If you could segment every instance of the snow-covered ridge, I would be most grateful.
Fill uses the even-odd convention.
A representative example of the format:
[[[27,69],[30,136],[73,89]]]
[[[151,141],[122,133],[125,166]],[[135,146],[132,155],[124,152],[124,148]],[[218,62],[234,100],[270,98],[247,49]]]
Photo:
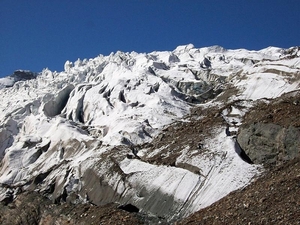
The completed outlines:
[[[228,97],[228,101],[243,100],[252,100],[277,97],[286,92],[299,89],[300,63],[298,48],[283,49],[272,47],[257,51],[249,51],[244,49],[227,50],[219,46],[196,48],[192,44],[178,47],[172,51],[144,53],[132,53],[116,52],[106,56],[100,55],[93,59],[78,60],[74,62],[66,61],[64,72],[55,72],[45,69],[33,79],[15,81],[9,85],[1,85],[0,144],[0,157],[1,161],[0,182],[3,186],[1,191],[4,197],[8,190],[13,193],[17,192],[16,187],[20,187],[24,190],[38,190],[45,193],[55,201],[65,200],[76,202],[88,200],[98,204],[115,201],[122,203],[130,202],[145,211],[157,215],[172,218],[177,215],[184,216],[210,204],[232,191],[249,183],[254,175],[258,173],[258,166],[250,165],[242,161],[235,152],[235,141],[225,135],[223,126],[215,130],[215,138],[208,142],[206,147],[216,155],[213,162],[201,157],[191,157],[190,152],[198,150],[186,148],[177,159],[177,164],[183,163],[202,169],[205,179],[198,174],[185,169],[151,164],[138,157],[148,158],[142,151],[138,153],[135,147],[150,142],[161,133],[162,129],[176,121],[185,120],[192,107],[197,106],[204,108],[225,104],[221,101],[212,100],[217,96],[222,96],[228,88],[235,89],[235,94]],[[156,200],[161,197],[170,205],[165,212],[160,209],[166,204]],[[227,111],[223,118],[232,119]],[[3,78],[0,83],[9,82]],[[130,159],[132,152],[135,159]],[[104,194],[99,196],[99,190]]]
[[[13,74],[4,78],[0,78],[0,89],[8,87],[12,87],[16,82],[21,81],[28,80],[36,78],[37,74],[27,70],[16,70]]]

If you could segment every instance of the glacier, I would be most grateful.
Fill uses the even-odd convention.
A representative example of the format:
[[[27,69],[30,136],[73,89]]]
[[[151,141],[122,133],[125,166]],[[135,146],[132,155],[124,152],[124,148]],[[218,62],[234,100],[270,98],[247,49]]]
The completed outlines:
[[[29,79],[14,80],[10,77],[0,79],[1,106],[0,125],[0,201],[10,195],[14,197],[24,191],[34,190],[46,196],[56,203],[67,201],[75,204],[85,202],[101,205],[112,202],[123,204],[132,204],[145,213],[164,218],[169,221],[184,217],[215,202],[229,193],[245,186],[263,171],[263,166],[247,163],[238,155],[236,137],[225,135],[226,126],[232,134],[238,132],[239,125],[243,123],[243,115],[254,106],[255,101],[262,99],[266,100],[300,89],[300,52],[298,47],[287,49],[271,47],[257,51],[251,51],[244,49],[228,50],[218,46],[196,48],[190,44],[178,47],[172,51],[156,51],[149,53],[123,52],[119,51],[106,56],[100,55],[92,59],[78,60],[74,62],[66,61],[62,73],[46,69]],[[164,132],[172,125],[187,123],[193,120],[201,121],[205,119],[204,115],[194,115],[190,112],[195,108],[205,111],[216,112],[216,107],[220,112],[213,116],[224,121],[208,129],[198,146],[177,140],[164,142]],[[173,163],[168,164],[149,159],[170,157],[177,153]],[[155,140],[161,140],[159,146],[151,144]],[[186,140],[192,142],[199,142],[199,140]]]

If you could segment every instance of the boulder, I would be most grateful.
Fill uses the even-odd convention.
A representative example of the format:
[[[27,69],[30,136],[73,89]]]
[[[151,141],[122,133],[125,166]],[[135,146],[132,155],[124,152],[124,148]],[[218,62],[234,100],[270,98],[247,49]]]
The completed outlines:
[[[257,164],[262,164],[271,165],[280,163],[294,158],[299,155],[300,149],[300,128],[292,126],[285,127],[277,124],[271,123],[265,123],[259,122],[257,123],[252,123],[241,127],[239,133],[238,137],[238,141],[241,146],[252,161]]]

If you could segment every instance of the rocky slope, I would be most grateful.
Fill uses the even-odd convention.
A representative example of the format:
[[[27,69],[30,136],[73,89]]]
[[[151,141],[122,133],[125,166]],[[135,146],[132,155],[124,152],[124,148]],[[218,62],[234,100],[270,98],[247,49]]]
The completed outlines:
[[[145,54],[118,52],[109,56],[100,56],[93,59],[66,63],[64,72],[58,73],[45,70],[34,79],[16,82],[12,87],[2,88],[0,137],[1,169],[0,173],[2,209],[15,216],[23,206],[19,203],[39,193],[51,200],[39,208],[33,207],[35,223],[46,223],[45,217],[54,223],[54,218],[61,214],[60,220],[75,223],[88,222],[68,213],[59,213],[64,208],[83,214],[79,205],[84,204],[90,215],[102,210],[102,219],[113,212],[119,222],[123,218],[142,223],[174,222],[212,204],[232,192],[248,185],[268,167],[284,164],[299,155],[299,96],[300,56],[298,47],[288,49],[268,48],[260,51],[226,50],[217,46],[198,49],[188,45],[179,47],[171,52],[156,52]],[[101,206],[111,203],[125,206],[126,211],[140,211],[136,214],[129,214],[113,205]],[[25,224],[31,213],[27,213],[18,220]],[[5,216],[1,220],[9,224],[12,218]],[[100,218],[93,217],[90,222],[100,222]],[[49,213],[50,205],[58,210]],[[111,223],[104,219],[104,223]]]
[[[178,224],[260,224],[300,224],[300,215],[299,210],[300,204],[300,200],[299,196],[300,192],[300,160],[298,156],[297,158],[292,160],[273,169],[257,180],[245,188],[231,193],[227,196],[209,207],[204,209],[177,223]]]
[[[273,100],[267,100],[257,103],[256,107],[245,116],[244,123],[239,132],[238,139],[243,140],[241,144],[252,160],[256,163],[262,163],[266,169],[264,173],[248,186],[240,190],[234,191],[219,201],[179,222],[176,224],[300,224],[300,213],[299,209],[300,205],[300,146],[299,142],[300,138],[300,126],[299,122],[300,114],[300,92],[296,91],[282,96]],[[289,134],[290,129],[294,131]],[[245,139],[250,141],[244,142]]]

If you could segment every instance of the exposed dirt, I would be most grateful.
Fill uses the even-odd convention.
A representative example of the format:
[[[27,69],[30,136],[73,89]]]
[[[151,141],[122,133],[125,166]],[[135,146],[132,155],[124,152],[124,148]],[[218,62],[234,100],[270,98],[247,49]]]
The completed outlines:
[[[248,124],[251,123],[261,122],[266,123],[272,123],[280,125],[286,127],[291,126],[300,127],[300,91],[297,91],[285,94],[281,97],[277,98],[273,100],[262,100],[257,104],[255,108],[246,115],[245,120]]]
[[[199,149],[206,139],[210,138],[213,134],[214,129],[219,126],[225,126],[226,123],[220,115],[220,109],[216,107],[207,109],[203,108],[198,108],[192,109],[190,115],[186,119],[188,121],[176,122],[165,128],[161,134],[156,138],[153,141],[148,147],[149,149],[147,150],[148,154],[142,159],[152,164],[162,165],[175,166],[175,162],[177,158],[182,154],[182,150],[187,147],[191,149]],[[152,152],[160,148],[162,149],[153,156],[149,157],[148,156]],[[202,151],[206,151],[203,148]]]

